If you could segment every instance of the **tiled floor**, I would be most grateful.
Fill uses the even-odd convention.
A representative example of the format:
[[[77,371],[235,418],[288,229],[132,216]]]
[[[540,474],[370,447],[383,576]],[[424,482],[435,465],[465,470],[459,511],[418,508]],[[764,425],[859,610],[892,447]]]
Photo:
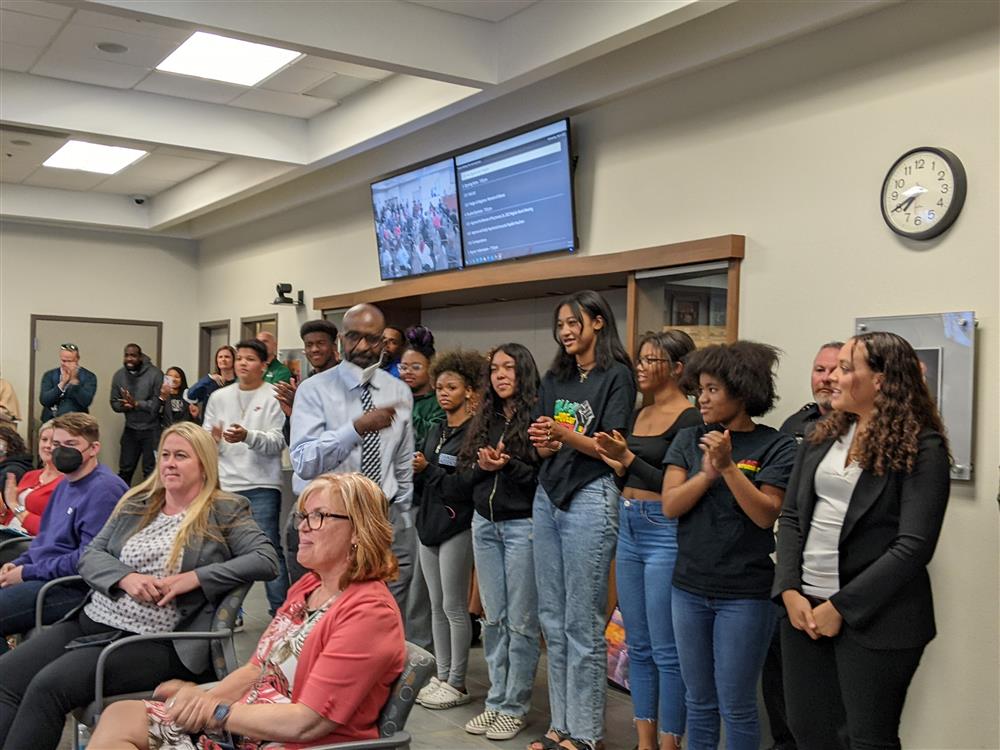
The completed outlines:
[[[531,739],[543,733],[547,727],[547,692],[544,653],[537,673],[534,694],[534,706],[528,717],[528,727],[513,740],[496,742],[468,734],[463,729],[464,723],[480,712],[488,686],[487,671],[482,649],[478,647],[471,650],[468,685],[474,700],[468,705],[442,711],[433,711],[415,705],[406,727],[413,737],[412,750],[460,750],[466,748],[492,748],[496,750],[523,749]],[[629,696],[613,689],[608,689],[605,721],[607,750],[626,750],[636,745],[632,727],[632,706]],[[268,622],[266,602],[262,584],[253,588],[245,604],[245,630],[237,636],[237,650],[240,660],[245,663]],[[71,749],[69,725],[58,750]]]

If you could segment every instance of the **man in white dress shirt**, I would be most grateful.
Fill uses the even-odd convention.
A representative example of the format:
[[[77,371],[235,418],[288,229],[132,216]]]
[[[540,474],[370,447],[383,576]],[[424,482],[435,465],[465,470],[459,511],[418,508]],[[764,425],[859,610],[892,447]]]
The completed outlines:
[[[377,307],[367,304],[353,306],[345,315],[339,336],[342,362],[334,368],[314,375],[297,386],[292,414],[290,456],[295,475],[293,487],[298,494],[310,480],[324,473],[362,472],[380,485],[390,503],[389,515],[394,531],[392,549],[399,563],[400,577],[389,585],[401,611],[405,613],[406,595],[411,580],[416,541],[412,520],[413,472],[412,467],[414,444],[411,422],[412,396],[406,384],[381,369],[384,316]]]

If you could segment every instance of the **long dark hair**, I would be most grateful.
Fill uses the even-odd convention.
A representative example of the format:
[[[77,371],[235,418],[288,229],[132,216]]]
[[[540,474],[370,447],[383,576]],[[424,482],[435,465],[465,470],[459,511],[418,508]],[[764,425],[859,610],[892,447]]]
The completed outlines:
[[[188,383],[186,375],[183,369],[177,366],[172,366],[165,369],[164,375],[168,370],[173,370],[177,372],[179,376],[178,393],[183,395],[188,387]]]
[[[608,370],[615,361],[622,363],[634,374],[631,361],[619,337],[613,312],[609,304],[603,296],[593,290],[583,290],[562,298],[556,306],[553,315],[553,336],[559,347],[549,370],[558,380],[569,380],[578,374],[576,358],[566,352],[559,339],[558,328],[559,310],[567,305],[582,322],[584,313],[592,320],[600,317],[605,325],[596,332],[596,356],[595,369]]]
[[[519,343],[504,343],[489,351],[488,360],[490,366],[496,353],[502,352],[514,359],[516,384],[512,398],[513,413],[509,426],[504,435],[505,450],[509,455],[525,462],[534,463],[538,460],[537,454],[528,440],[527,431],[532,421],[532,413],[538,399],[540,380],[536,364],[529,350]],[[491,380],[490,367],[487,367],[483,378],[481,402],[470,424],[460,458],[462,464],[468,466],[476,463],[478,450],[488,445],[490,429],[499,422],[506,422],[503,399],[495,392]]]
[[[866,363],[873,373],[882,374],[882,382],[874,398],[874,412],[865,432],[857,436],[858,462],[863,468],[881,475],[890,470],[912,472],[919,448],[919,435],[927,427],[940,433],[946,450],[948,445],[942,420],[928,388],[919,359],[909,342],[897,334],[886,332],[867,332],[854,337],[848,342],[853,352],[858,344],[864,345]],[[808,438],[812,444],[845,435],[857,417],[851,413],[834,411],[818,423]]]

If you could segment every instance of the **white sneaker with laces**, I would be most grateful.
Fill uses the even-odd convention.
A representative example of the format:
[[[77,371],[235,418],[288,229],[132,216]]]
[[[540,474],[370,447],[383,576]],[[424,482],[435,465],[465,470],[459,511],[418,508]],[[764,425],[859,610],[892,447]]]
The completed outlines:
[[[509,740],[516,736],[526,725],[524,718],[502,713],[498,713],[496,718],[485,734],[486,738],[492,740]]]
[[[422,703],[425,708],[434,709],[446,709],[461,705],[471,702],[471,696],[466,692],[462,692],[457,689],[446,682],[441,682],[438,689],[426,698]]]
[[[442,683],[436,676],[432,676],[429,681],[418,693],[416,699],[416,703],[423,705],[425,700],[439,688]]]
[[[486,734],[495,720],[499,713],[486,708],[483,712],[467,722],[464,726],[465,731],[471,734],[478,735]]]

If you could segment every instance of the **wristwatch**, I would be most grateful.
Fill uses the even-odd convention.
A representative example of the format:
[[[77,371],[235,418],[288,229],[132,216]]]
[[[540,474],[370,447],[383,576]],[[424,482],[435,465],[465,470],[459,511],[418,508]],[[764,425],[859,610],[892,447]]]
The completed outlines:
[[[26,507],[23,505],[18,505],[13,508],[13,512],[15,516],[19,515],[26,512]]]
[[[220,703],[216,708],[212,716],[212,723],[220,729],[220,730],[225,728],[225,724],[228,719],[231,712],[231,704]]]

